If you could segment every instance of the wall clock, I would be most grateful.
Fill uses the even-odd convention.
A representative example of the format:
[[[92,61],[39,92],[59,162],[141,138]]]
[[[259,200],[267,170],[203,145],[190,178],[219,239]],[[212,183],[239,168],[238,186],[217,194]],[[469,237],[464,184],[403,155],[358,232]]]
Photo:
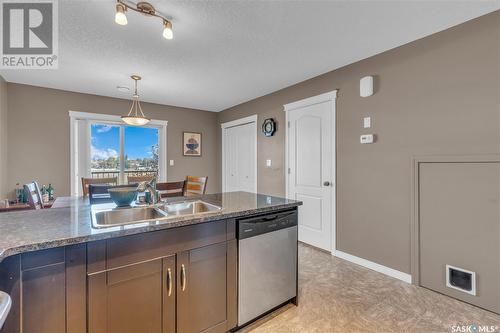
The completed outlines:
[[[267,137],[273,136],[276,130],[276,122],[271,118],[267,118],[269,119],[265,119],[262,125],[262,130],[263,134]]]

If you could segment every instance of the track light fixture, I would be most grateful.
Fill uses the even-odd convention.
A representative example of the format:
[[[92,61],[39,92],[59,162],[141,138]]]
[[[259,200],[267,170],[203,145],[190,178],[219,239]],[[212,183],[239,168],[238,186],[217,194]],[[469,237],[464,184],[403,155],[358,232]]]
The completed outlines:
[[[136,4],[127,1],[121,0],[117,0],[115,18],[115,22],[120,25],[125,25],[128,23],[126,15],[127,10],[129,9],[147,16],[153,17],[157,17],[161,19],[163,23],[163,37],[169,40],[173,38],[172,24],[171,21],[156,12],[155,8],[148,2],[139,2]]]

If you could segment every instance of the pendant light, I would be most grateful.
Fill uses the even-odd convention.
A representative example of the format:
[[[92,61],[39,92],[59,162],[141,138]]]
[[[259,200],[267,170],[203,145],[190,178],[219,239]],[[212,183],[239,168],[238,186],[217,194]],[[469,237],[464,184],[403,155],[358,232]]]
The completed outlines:
[[[121,117],[123,121],[129,125],[136,126],[141,126],[145,125],[150,122],[150,119],[146,118],[142,110],[140,103],[139,96],[137,90],[137,82],[142,78],[137,75],[132,75],[131,77],[134,81],[134,93],[132,97],[132,105],[127,115]]]

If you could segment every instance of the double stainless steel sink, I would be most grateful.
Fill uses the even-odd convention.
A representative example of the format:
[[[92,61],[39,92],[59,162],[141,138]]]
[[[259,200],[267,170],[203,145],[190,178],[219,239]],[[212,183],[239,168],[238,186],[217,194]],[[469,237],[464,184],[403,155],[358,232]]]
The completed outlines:
[[[145,222],[149,222],[161,220],[165,220],[176,217],[203,214],[220,211],[221,207],[211,204],[201,200],[195,200],[193,201],[188,201],[168,203],[160,203],[154,206],[141,206],[122,208],[116,208],[112,209],[108,208],[101,209],[97,208],[92,210],[92,226],[95,228],[103,228],[120,226]]]

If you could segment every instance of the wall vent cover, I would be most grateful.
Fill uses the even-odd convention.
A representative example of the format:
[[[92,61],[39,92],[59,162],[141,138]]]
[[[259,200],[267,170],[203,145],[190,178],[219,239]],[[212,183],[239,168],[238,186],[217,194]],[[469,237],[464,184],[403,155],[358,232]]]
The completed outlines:
[[[460,268],[449,265],[446,265],[446,286],[450,288],[458,290],[476,296],[476,276],[475,272]]]

